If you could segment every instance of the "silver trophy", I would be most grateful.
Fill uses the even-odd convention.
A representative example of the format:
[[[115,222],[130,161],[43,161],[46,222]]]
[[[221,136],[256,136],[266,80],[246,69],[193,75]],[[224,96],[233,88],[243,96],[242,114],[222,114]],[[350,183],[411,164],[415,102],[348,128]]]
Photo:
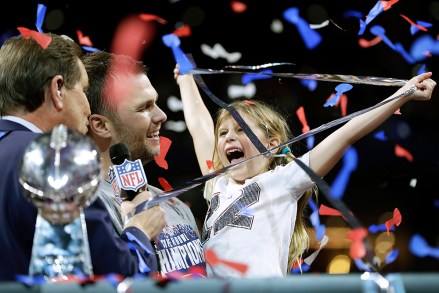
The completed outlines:
[[[21,165],[19,181],[22,187],[24,195],[38,208],[38,213],[29,269],[29,276],[42,276],[51,281],[64,280],[70,278],[88,278],[93,277],[93,273],[84,214],[83,209],[92,203],[96,198],[95,193],[101,177],[99,153],[90,138],[69,129],[64,125],[58,125],[50,132],[39,135],[26,148]]]

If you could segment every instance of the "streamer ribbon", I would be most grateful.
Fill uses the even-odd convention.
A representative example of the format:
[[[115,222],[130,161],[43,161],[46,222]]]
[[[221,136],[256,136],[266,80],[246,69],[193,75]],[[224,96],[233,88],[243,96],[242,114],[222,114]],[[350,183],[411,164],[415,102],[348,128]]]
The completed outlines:
[[[288,63],[283,62],[279,63],[270,63],[253,66],[248,66],[232,65],[224,67],[225,69],[216,70],[212,69],[192,68],[189,73],[201,75],[206,74],[249,74],[260,75],[274,77],[292,78],[322,81],[349,83],[358,84],[364,84],[380,86],[396,86],[400,87],[406,84],[407,80],[386,77],[362,76],[339,74],[328,74],[306,73],[299,73],[277,72],[263,71],[259,72],[245,71],[243,70],[256,70],[271,67],[285,65],[295,65],[292,63]],[[226,70],[231,69],[233,70]]]

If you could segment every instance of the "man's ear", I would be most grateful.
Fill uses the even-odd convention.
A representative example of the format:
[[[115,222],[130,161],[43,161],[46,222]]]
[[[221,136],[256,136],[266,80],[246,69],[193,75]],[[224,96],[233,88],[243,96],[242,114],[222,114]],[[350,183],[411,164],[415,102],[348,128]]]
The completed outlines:
[[[63,107],[63,101],[64,97],[61,89],[64,83],[63,78],[61,75],[57,75],[52,78],[50,85],[50,92],[52,100],[54,107],[57,111],[61,111]]]
[[[109,126],[109,121],[105,116],[97,114],[93,114],[88,118],[89,120],[89,126],[90,130],[93,134],[103,138],[111,138],[111,132],[108,126]]]

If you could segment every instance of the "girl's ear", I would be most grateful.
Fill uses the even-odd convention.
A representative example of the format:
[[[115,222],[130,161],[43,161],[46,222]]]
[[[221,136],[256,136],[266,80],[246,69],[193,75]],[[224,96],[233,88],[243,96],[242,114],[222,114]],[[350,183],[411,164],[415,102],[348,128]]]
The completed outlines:
[[[272,137],[274,138],[270,138],[269,149],[271,149],[275,147],[280,145],[281,143],[280,139],[278,138]],[[272,153],[275,154],[279,152],[279,149],[276,149],[272,150]]]
[[[97,114],[91,114],[89,118],[89,126],[90,132],[94,135],[104,138],[111,138],[111,132],[108,126],[110,122],[109,121],[105,116]]]

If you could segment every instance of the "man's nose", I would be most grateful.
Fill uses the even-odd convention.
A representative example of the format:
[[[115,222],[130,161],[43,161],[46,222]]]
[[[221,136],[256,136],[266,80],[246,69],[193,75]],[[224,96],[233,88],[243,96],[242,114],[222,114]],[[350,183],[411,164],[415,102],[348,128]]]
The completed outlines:
[[[157,105],[156,106],[154,110],[153,119],[154,123],[162,123],[166,121],[167,120],[167,116],[163,110]]]

